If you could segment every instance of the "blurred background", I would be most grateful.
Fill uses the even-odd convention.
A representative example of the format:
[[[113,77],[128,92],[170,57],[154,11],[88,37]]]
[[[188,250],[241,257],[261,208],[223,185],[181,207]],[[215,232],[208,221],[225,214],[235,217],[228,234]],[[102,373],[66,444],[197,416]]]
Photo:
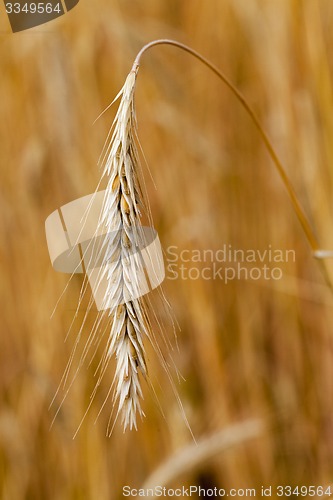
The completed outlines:
[[[93,127],[92,122],[120,90],[138,51],[147,42],[163,36],[180,40],[201,52],[225,72],[253,107],[272,140],[323,248],[333,249],[332,183],[333,179],[333,4],[331,0],[209,0],[94,0],[81,0],[74,10],[53,22],[12,35],[3,5],[0,9],[0,83],[1,267],[0,431],[1,499],[122,499],[122,486],[139,487],[160,464],[193,442],[170,384],[153,351],[147,344],[149,369],[164,417],[147,386],[143,405],[146,416],[135,431],[123,433],[119,422],[110,438],[104,436],[112,407],[110,402],[93,425],[113,376],[106,377],[75,440],[74,434],[89,403],[97,362],[82,367],[50,430],[50,426],[64,395],[62,388],[49,410],[84,316],[84,306],[64,343],[76,309],[83,276],[74,276],[50,319],[52,312],[68,281],[68,275],[54,272],[50,262],[44,232],[45,217],[64,204],[94,191],[100,176],[97,161],[116,108],[112,108]],[[238,249],[294,249],[296,260],[279,264],[284,274],[280,280],[234,280],[226,285],[220,280],[165,279],[163,288],[176,322],[177,346],[174,337],[173,321],[156,292],[150,297],[167,339],[174,345],[172,359],[183,377],[179,383],[171,367],[188,420],[197,439],[251,418],[260,418],[266,429],[260,436],[232,448],[175,479],[169,486],[196,484],[203,487],[248,488],[275,485],[325,485],[333,480],[333,403],[332,298],[306,240],[281,181],[251,121],[227,88],[198,61],[172,47],[161,46],[145,53],[138,77],[136,98],[139,138],[149,167],[142,164],[154,221],[164,249],[220,249],[226,244]],[[82,346],[97,312],[91,311],[82,332]],[[198,269],[208,263],[194,263]]]

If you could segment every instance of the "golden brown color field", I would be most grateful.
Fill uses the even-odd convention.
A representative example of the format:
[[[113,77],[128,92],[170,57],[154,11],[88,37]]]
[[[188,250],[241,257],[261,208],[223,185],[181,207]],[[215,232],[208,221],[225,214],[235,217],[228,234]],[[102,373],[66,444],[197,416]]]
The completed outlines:
[[[110,438],[105,437],[111,402],[93,425],[112,379],[111,369],[74,441],[74,434],[89,403],[97,361],[82,368],[51,429],[51,423],[64,392],[60,391],[52,408],[48,409],[62,376],[84,314],[84,307],[64,344],[78,301],[83,276],[73,278],[51,320],[51,313],[69,277],[52,269],[45,240],[44,221],[53,210],[68,202],[94,191],[99,179],[97,161],[116,108],[112,108],[92,127],[92,122],[120,89],[137,53],[144,44],[158,37],[177,38],[201,52],[225,72],[252,105],[272,140],[323,248],[333,249],[333,42],[332,38],[333,6],[332,0],[141,0],[82,0],[74,10],[50,24],[21,33],[11,34],[2,4],[0,10],[1,45],[0,49],[1,253],[0,446],[1,468],[1,498],[8,500],[98,500],[122,498],[122,486],[140,487],[160,464],[193,442],[168,380],[152,350],[148,345],[149,372],[164,414],[164,418],[147,386],[143,405],[146,416],[135,431],[123,433],[119,423]],[[257,488],[280,485],[326,485],[333,481],[333,390],[332,297],[313,257],[283,185],[254,126],[228,89],[199,62],[174,48],[160,46],[145,54],[138,77],[136,100],[140,141],[151,173],[143,166],[154,222],[164,248],[220,250],[224,244],[240,249],[294,249],[296,259],[279,265],[284,273],[280,280],[234,280],[225,285],[221,280],[165,280],[163,288],[180,328],[175,345],[172,321],[158,299],[154,310],[164,326],[166,336],[175,346],[172,357],[184,380],[175,383],[194,434],[197,440],[251,419],[260,419],[264,427],[257,437],[240,442],[173,479],[168,487],[193,484],[208,488]],[[82,333],[83,344],[95,317],[92,310]]]

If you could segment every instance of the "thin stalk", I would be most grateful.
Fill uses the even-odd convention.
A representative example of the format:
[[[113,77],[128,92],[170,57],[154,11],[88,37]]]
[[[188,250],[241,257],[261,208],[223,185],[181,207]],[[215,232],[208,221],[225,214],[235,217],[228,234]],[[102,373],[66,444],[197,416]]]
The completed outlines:
[[[172,45],[190,54],[200,61],[214,73],[218,76],[218,77],[231,91],[246,111],[259,133],[283,183],[286,189],[297,217],[302,227],[313,254],[316,255],[320,249],[317,238],[301,205],[297,195],[277,154],[267,134],[260,123],[255,113],[244,97],[228,78],[211,62],[197,51],[182,43],[174,40],[166,39],[159,39],[149,43],[142,48],[137,55],[133,64],[132,71],[137,73],[139,69],[141,58],[146,51],[151,48],[158,45]],[[323,261],[319,259],[319,264],[327,285],[333,293],[333,287],[325,265]]]

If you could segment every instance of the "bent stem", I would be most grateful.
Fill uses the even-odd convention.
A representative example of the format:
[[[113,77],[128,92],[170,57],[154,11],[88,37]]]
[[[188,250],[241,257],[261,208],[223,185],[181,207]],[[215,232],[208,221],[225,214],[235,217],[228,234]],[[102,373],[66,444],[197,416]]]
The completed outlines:
[[[177,452],[158,467],[146,480],[142,488],[147,491],[158,487],[164,487],[170,484],[178,478],[196,469],[201,466],[209,460],[220,454],[236,447],[239,445],[260,437],[264,435],[265,427],[262,421],[258,419],[254,419],[235,424],[223,429],[195,443],[189,445]]]
[[[133,64],[132,70],[136,75],[139,69],[142,55],[149,49],[158,45],[172,45],[190,54],[200,61],[218,76],[218,77],[230,90],[241,104],[251,119],[259,133],[282,181],[286,189],[297,217],[302,227],[308,242],[311,248],[313,255],[318,256],[320,251],[320,247],[317,238],[300,203],[296,193],[278,156],[267,134],[261,125],[255,113],[244,97],[226,76],[212,63],[198,52],[183,43],[174,40],[166,39],[159,39],[151,42],[144,46],[137,55]],[[318,257],[318,262],[326,283],[333,294],[333,286],[324,262]]]

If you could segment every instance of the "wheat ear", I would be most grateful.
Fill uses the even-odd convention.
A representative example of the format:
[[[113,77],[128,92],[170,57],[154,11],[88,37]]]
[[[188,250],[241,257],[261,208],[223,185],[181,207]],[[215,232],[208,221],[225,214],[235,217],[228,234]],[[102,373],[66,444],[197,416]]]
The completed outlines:
[[[106,147],[103,162],[104,166],[103,175],[107,180],[107,184],[100,224],[106,228],[107,233],[105,253],[105,261],[109,264],[101,269],[102,277],[107,276],[107,289],[104,299],[104,309],[108,309],[111,322],[111,328],[107,350],[107,358],[116,355],[116,367],[114,385],[114,402],[118,401],[117,417],[121,413],[123,428],[137,428],[137,415],[144,416],[141,406],[142,392],[139,373],[146,379],[147,371],[144,353],[143,336],[149,337],[150,326],[147,314],[147,307],[144,297],[140,297],[138,278],[142,269],[140,251],[143,236],[140,223],[141,214],[139,206],[145,206],[138,176],[139,160],[136,144],[136,121],[133,101],[136,73],[131,72],[117,97],[121,98],[113,126],[110,143]]]

